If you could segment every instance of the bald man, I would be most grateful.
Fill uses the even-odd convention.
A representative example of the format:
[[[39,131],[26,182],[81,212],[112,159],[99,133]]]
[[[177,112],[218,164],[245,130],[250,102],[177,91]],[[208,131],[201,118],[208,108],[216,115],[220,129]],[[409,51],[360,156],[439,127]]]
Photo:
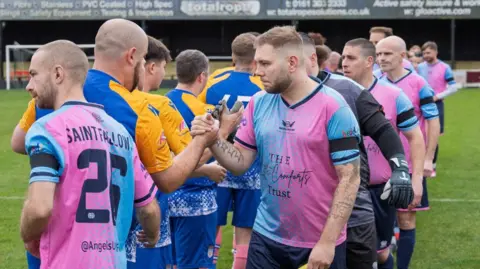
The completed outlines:
[[[400,210],[397,212],[398,216],[398,222],[400,229],[400,238],[398,242],[397,259],[397,265],[398,269],[407,269],[413,253],[415,243],[416,211],[424,211],[429,209],[426,180],[425,177],[429,177],[433,170],[433,159],[440,131],[439,114],[437,107],[434,102],[434,91],[428,84],[424,78],[410,70],[403,68],[402,61],[406,53],[406,44],[402,38],[395,36],[390,36],[380,41],[376,47],[377,60],[384,75],[380,79],[394,84],[403,90],[413,104],[415,113],[419,121],[421,130],[426,144],[426,149],[418,147],[410,148],[408,141],[403,134],[401,137],[412,176],[412,184],[414,192],[414,199],[408,210]],[[417,151],[420,150],[423,152],[414,154],[413,150]]]
[[[182,153],[178,155],[172,160],[169,147],[163,134],[163,130],[159,116],[159,111],[149,104],[145,98],[132,94],[131,91],[136,88],[140,78],[144,76],[145,57],[148,46],[148,39],[146,34],[136,23],[123,19],[113,19],[105,22],[100,28],[95,39],[95,61],[92,69],[88,71],[83,91],[87,101],[104,105],[105,112],[121,123],[127,130],[137,146],[140,159],[156,184],[162,192],[169,193],[179,188],[196,167],[207,144],[214,139],[215,134],[206,133],[206,135],[195,137]],[[35,104],[35,99],[29,103],[28,108],[16,129],[12,141],[12,146],[16,152],[23,152],[17,146],[35,120],[51,111],[45,112]],[[132,262],[136,262],[135,243],[135,237],[133,231],[127,242],[127,259]],[[107,140],[113,143],[121,143],[114,137]],[[137,226],[135,220],[131,227]]]
[[[327,68],[326,66],[325,70],[332,73],[336,73],[339,68],[339,65],[341,60],[341,56],[338,52],[334,51],[332,51],[329,56],[328,60],[327,61]]]
[[[29,70],[31,76],[27,89],[39,107],[54,110],[51,114],[36,121],[27,132],[25,147],[29,155],[31,167],[28,195],[23,208],[21,218],[21,235],[26,247],[33,255],[41,257],[43,261],[40,268],[57,268],[72,264],[80,268],[126,268],[125,244],[133,214],[133,204],[137,209],[138,219],[145,227],[140,239],[147,247],[154,245],[159,236],[159,222],[160,212],[155,197],[156,190],[155,185],[142,166],[133,140],[126,129],[106,113],[102,105],[86,102],[82,89],[89,66],[87,58],[83,51],[70,41],[60,40],[43,45],[33,56]],[[96,209],[88,208],[87,193],[95,192]],[[98,252],[98,246],[106,242],[114,244]],[[110,143],[115,137],[118,143]],[[96,175],[97,179],[91,179],[91,175]],[[109,207],[97,207],[110,204]]]

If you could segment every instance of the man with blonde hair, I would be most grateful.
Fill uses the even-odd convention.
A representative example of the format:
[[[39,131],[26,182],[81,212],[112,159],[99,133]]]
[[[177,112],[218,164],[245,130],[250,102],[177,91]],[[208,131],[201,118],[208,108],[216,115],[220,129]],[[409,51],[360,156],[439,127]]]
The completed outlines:
[[[247,269],[274,268],[297,268],[307,263],[309,269],[346,268],[346,224],[352,210],[360,181],[358,143],[360,139],[359,128],[355,117],[346,102],[337,92],[307,75],[304,58],[302,39],[292,26],[273,27],[258,37],[255,44],[256,73],[261,79],[265,90],[254,95],[247,106],[233,145],[222,138],[210,147],[217,161],[235,175],[243,174],[258,156],[262,170],[260,174],[262,195],[249,247]],[[196,117],[192,124],[191,135],[216,131],[215,122],[210,114]],[[221,116],[221,123],[228,117],[242,118],[243,109],[236,113]]]

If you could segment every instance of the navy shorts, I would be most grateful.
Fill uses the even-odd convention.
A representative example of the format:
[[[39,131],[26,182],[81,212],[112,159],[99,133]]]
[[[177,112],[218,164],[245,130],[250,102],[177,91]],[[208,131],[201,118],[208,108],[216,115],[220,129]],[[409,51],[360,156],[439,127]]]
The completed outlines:
[[[246,269],[297,269],[307,263],[312,249],[306,248],[300,248],[284,245],[270,239],[262,235],[253,230],[249,247]],[[336,247],[334,260],[329,269],[346,269],[346,243],[344,242]]]
[[[236,227],[247,228],[252,228],[255,221],[256,213],[260,202],[261,190],[239,189],[221,187],[217,187],[217,203],[218,207],[217,214],[218,212],[217,222],[218,226],[225,226],[227,223],[227,217],[230,205],[233,203],[233,212],[232,225]]]
[[[443,134],[444,132],[444,104],[443,100],[439,100],[441,101],[437,101],[436,103],[439,114],[440,128],[440,133]]]
[[[386,249],[390,246],[393,233],[394,224],[396,219],[396,208],[389,205],[387,201],[380,198],[381,195],[385,186],[385,183],[381,184],[368,186],[369,191],[371,195],[372,203],[374,211],[375,217],[376,234],[377,236],[376,250],[379,252]]]
[[[215,212],[208,215],[185,217],[171,217],[170,224],[171,224],[172,246],[172,250],[173,263],[177,265],[177,269],[204,268],[215,268],[213,256],[214,252],[216,235],[217,213]]]
[[[415,208],[410,211],[426,211],[430,209],[429,204],[427,188],[427,181],[425,177],[424,176],[422,184],[423,186],[423,193],[420,204]],[[397,209],[398,211],[402,212],[406,212],[409,210],[407,209]]]
[[[26,253],[28,269],[40,269],[40,263],[41,265],[40,259],[34,256],[27,251]]]

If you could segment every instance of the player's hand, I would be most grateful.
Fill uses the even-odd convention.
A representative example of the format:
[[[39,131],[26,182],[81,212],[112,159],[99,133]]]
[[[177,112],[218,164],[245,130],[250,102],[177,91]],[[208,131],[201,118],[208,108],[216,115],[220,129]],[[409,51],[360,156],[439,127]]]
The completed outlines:
[[[424,163],[424,172],[423,170],[424,177],[430,177],[432,175],[433,171],[433,160],[428,160],[426,159]]]
[[[141,230],[136,233],[137,241],[141,243],[147,248],[151,248],[155,247],[156,243],[157,243],[160,237],[160,233],[158,233],[154,236],[149,236],[142,230]]]
[[[412,188],[413,186],[414,198],[412,202],[409,206],[409,208],[410,210],[418,206],[421,202],[421,201],[423,194],[423,185],[422,178],[418,179],[420,180],[413,181]]]
[[[40,258],[40,240],[35,240],[25,243],[25,248],[29,253],[35,257]]]
[[[219,183],[223,181],[225,179],[227,171],[224,167],[220,166],[219,164],[215,162],[216,163],[206,164],[209,168],[207,171],[206,170],[208,178],[218,184]]]
[[[318,242],[312,250],[308,260],[307,269],[328,269],[333,261],[335,253],[335,249],[336,245],[334,244],[328,244]]]
[[[226,106],[226,102],[224,101],[219,104],[223,107],[220,111],[222,111],[220,115],[220,128],[219,133],[222,138],[225,138],[236,131],[238,127],[242,120],[244,110],[243,106],[244,105],[240,103],[241,105],[238,111],[234,112],[229,110]]]
[[[207,132],[213,131],[214,127],[215,121],[211,116],[209,113],[200,116],[196,116],[192,122],[191,121],[191,126],[190,133],[192,137],[194,137],[198,135],[202,135],[206,133]],[[210,115],[209,117],[207,116]]]
[[[197,137],[199,137],[204,141],[206,146],[208,147],[215,143],[215,142],[218,138],[219,122],[219,121],[213,118],[211,114],[206,114],[205,118],[208,123],[211,123],[210,127],[210,131],[206,132],[205,133],[201,135],[197,135]]]
[[[387,200],[388,204],[397,208],[407,209],[409,205],[410,205],[414,198],[414,193],[412,187],[412,182],[409,173],[408,164],[404,156],[399,154],[391,158],[389,162],[391,166],[392,172],[391,178],[389,180],[386,184],[381,197],[382,200]]]

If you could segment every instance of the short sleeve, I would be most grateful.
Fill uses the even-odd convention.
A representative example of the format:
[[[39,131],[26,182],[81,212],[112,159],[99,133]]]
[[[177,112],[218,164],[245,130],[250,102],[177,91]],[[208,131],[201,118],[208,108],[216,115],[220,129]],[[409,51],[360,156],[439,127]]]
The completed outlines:
[[[135,181],[134,188],[135,186],[134,195],[134,201],[135,207],[141,207],[146,205],[150,203],[155,197],[158,190],[146,168],[141,162],[138,155],[136,147],[135,146],[133,155],[134,183]]]
[[[168,144],[170,148],[176,155],[180,154],[191,141],[192,139],[188,127],[185,122],[179,111],[175,109],[174,103],[167,99],[160,108],[160,119],[165,132],[166,139]]]
[[[419,92],[420,106],[424,118],[428,120],[433,119],[439,116],[438,108],[433,99],[434,95],[434,91],[424,79],[423,78],[419,86],[421,87]]]
[[[397,127],[402,131],[408,131],[418,126],[418,119],[414,112],[414,108],[412,102],[408,98],[403,91],[397,96],[396,100],[397,122]]]
[[[153,109],[158,112],[159,111],[149,106],[149,108],[142,111],[137,120],[136,133],[136,144],[140,159],[149,173],[154,173],[164,171],[172,165],[172,158],[170,151],[159,116],[159,113],[152,112]]]
[[[456,84],[454,77],[453,71],[452,71],[451,67],[447,65],[445,72],[444,78],[447,83],[447,84],[452,85]]]
[[[182,100],[188,107],[195,116],[198,116],[206,114],[205,113],[213,111],[215,107],[211,105],[204,103],[200,101],[194,96],[190,94],[182,94]]]
[[[63,172],[64,166],[64,160],[63,151],[59,144],[51,134],[46,129],[43,125],[38,122],[35,122],[28,131],[25,140],[25,148],[30,160],[31,169],[30,174],[30,183],[43,181],[44,182],[49,182],[58,183]]]
[[[245,110],[240,124],[235,137],[235,144],[241,145],[241,146],[251,150],[257,150],[256,143],[254,128],[254,109],[255,97],[251,98]]]
[[[359,158],[359,149],[358,144],[360,140],[360,133],[358,123],[351,109],[347,106],[340,106],[333,114],[330,118],[327,125],[327,134],[329,142],[329,147],[331,159],[334,165],[339,165],[347,163]]]
[[[35,121],[36,120],[35,101],[33,98],[28,104],[26,111],[24,112],[22,117],[19,123],[19,127],[26,133]]]

